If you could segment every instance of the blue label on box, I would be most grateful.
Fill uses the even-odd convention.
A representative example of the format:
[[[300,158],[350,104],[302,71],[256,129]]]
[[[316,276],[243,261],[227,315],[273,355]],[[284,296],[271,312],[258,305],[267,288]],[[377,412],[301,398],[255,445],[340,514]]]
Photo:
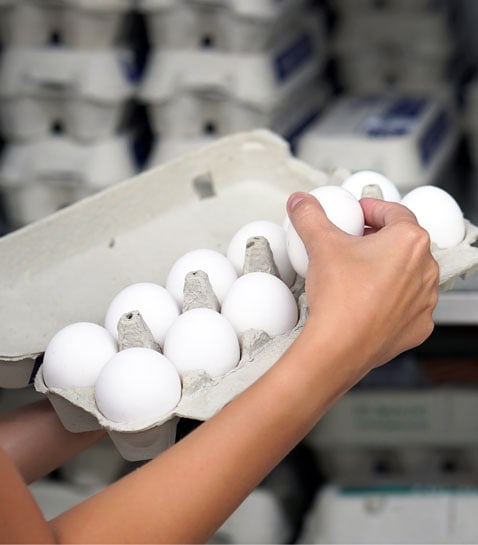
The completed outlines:
[[[307,34],[303,34],[290,45],[278,54],[273,61],[274,69],[277,80],[282,83],[289,78],[311,58],[314,52],[314,50],[311,36]]]
[[[430,163],[443,142],[448,132],[449,126],[449,118],[447,114],[448,113],[441,109],[433,119],[419,140],[419,147],[420,157],[423,165],[426,166]]]
[[[381,113],[372,115],[367,118],[364,125],[364,129],[368,137],[393,137],[404,136],[410,133],[417,124],[420,117],[428,106],[428,99],[421,98],[401,98],[394,102]]]

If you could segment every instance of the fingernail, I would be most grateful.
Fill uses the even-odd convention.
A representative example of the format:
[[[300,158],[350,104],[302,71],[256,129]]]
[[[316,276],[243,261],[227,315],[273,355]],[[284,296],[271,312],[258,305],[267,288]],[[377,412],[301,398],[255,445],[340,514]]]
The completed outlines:
[[[287,202],[287,207],[290,211],[300,202],[304,199],[305,195],[306,194],[299,192],[297,192],[292,194],[289,198]]]

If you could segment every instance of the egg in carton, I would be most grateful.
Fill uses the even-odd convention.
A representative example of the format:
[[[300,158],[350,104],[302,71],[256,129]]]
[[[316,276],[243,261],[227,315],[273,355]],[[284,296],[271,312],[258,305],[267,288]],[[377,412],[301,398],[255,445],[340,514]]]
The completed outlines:
[[[66,428],[72,431],[84,431],[88,429],[105,428],[122,456],[129,460],[139,460],[152,458],[175,442],[176,426],[181,417],[205,422],[254,382],[273,365],[298,336],[307,318],[308,309],[304,288],[304,279],[297,275],[295,282],[290,288],[298,304],[299,316],[297,324],[287,333],[272,337],[262,330],[250,329],[240,336],[241,356],[239,363],[234,369],[218,377],[212,377],[203,369],[182,372],[182,391],[180,401],[172,411],[153,420],[120,423],[109,420],[99,409],[95,396],[95,387],[67,390],[48,388],[43,380],[41,366],[35,380],[35,388],[49,397]],[[450,250],[441,250],[432,244],[432,252],[440,266],[440,290],[451,289],[456,278],[474,272],[478,267],[477,250],[471,245],[478,237],[478,228],[466,221],[466,237],[460,245]],[[220,307],[206,273],[202,271],[192,271],[185,278],[183,312],[196,308],[209,308],[219,312]],[[143,347],[161,351],[139,312],[132,311],[123,315],[118,324],[120,350],[135,347]],[[246,245],[243,274],[258,271],[280,276],[267,238],[257,236],[249,239]],[[370,185],[363,188],[362,197],[384,198],[378,185]]]
[[[175,442],[177,424],[180,417],[203,421],[209,419],[225,405],[254,382],[275,363],[299,333],[307,316],[307,308],[304,291],[304,280],[298,276],[290,288],[298,304],[299,320],[293,329],[282,335],[272,337],[262,330],[250,329],[240,335],[241,357],[236,367],[219,377],[213,377],[201,369],[182,372],[182,394],[179,402],[173,410],[156,418],[147,418],[142,421],[117,423],[107,418],[99,409],[95,394],[95,386],[69,389],[51,388],[46,385],[43,376],[43,365],[39,369],[34,382],[36,390],[47,395],[64,426],[70,431],[78,432],[104,428],[123,457],[128,460],[140,460],[152,458]],[[140,313],[133,310],[124,314],[118,322],[119,350],[140,347],[161,351]],[[197,308],[206,308],[219,311],[219,303],[209,281],[208,274],[201,270],[187,273],[184,288],[183,312]],[[243,275],[252,272],[263,272],[279,276],[269,243],[264,237],[253,237],[247,241]]]

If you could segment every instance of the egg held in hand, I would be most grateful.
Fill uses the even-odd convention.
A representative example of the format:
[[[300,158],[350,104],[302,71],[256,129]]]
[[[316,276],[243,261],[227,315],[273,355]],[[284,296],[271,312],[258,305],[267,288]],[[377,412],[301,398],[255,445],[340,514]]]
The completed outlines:
[[[46,385],[51,388],[70,389],[94,385],[97,378],[102,369],[106,364],[118,351],[117,344],[112,335],[103,327],[95,323],[85,322],[77,322],[66,326],[58,331],[49,342],[45,351],[42,367],[43,379]]]
[[[455,199],[446,191],[436,186],[430,185],[424,185],[416,188],[412,190],[403,197],[401,203],[413,212],[420,226],[424,228],[429,234],[432,243],[436,244],[437,247],[443,249],[455,247],[465,238],[466,226],[462,210]]]
[[[188,273],[201,270],[207,274],[212,288],[220,304],[221,303],[230,287],[237,278],[237,274],[232,263],[228,260],[226,256],[217,251],[209,249],[197,249],[186,253],[177,259],[170,268],[165,285],[167,289],[177,302],[179,306],[182,306],[184,298],[184,288],[186,276]]]
[[[219,377],[237,366],[240,358],[240,347],[237,335],[230,322],[221,314],[213,310],[205,308],[195,308],[180,315],[170,328],[166,336],[164,347],[164,354],[176,367],[181,375],[186,371],[197,370],[204,370],[212,377]]]
[[[382,174],[378,172],[370,170],[361,170],[352,174],[343,181],[342,187],[349,191],[358,199],[362,198],[364,187],[371,185],[375,185],[380,188],[384,200],[394,202],[400,202],[401,198],[399,190],[391,180]]]
[[[243,271],[246,253],[246,245],[248,240],[253,237],[262,236],[268,241],[273,255],[274,261],[279,273],[280,277],[288,286],[292,285],[295,279],[295,271],[290,262],[287,251],[286,232],[283,226],[270,221],[262,220],[258,220],[243,225],[234,235],[230,241],[226,253],[227,257],[234,266],[238,275],[242,275]]]
[[[298,308],[297,303],[289,287],[281,280],[272,274],[261,272],[252,272],[239,277],[234,283],[226,296],[221,309],[222,314],[229,320],[239,336],[249,329],[262,330],[272,337],[283,334],[289,331],[298,323]]]
[[[120,351],[104,366],[95,384],[95,398],[98,409],[106,418],[114,422],[124,424],[130,424],[159,421],[170,413],[176,407],[180,400],[182,391],[181,379],[176,368],[163,354],[149,348],[135,347]]]
[[[105,326],[114,338],[118,340],[118,324],[123,314],[133,311],[139,311],[144,321],[150,330],[155,341],[162,347],[166,333],[172,323],[180,313],[180,309],[177,303],[165,287],[155,283],[149,282],[142,282],[132,284],[126,287],[115,296],[108,307],[105,318]]]
[[[327,185],[318,187],[310,192],[321,204],[328,219],[344,232],[356,236],[362,236],[364,232],[364,223],[365,223],[363,211],[359,202],[350,191],[340,186]],[[290,221],[287,228],[287,248],[290,261],[293,267],[299,276],[305,278],[309,262],[306,249],[300,237]]]

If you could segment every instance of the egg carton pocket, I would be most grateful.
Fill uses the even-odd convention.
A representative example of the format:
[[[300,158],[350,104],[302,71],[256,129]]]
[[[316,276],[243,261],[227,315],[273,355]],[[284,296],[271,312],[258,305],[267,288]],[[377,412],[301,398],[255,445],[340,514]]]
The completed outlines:
[[[3,43],[9,46],[41,46],[51,43],[59,43],[78,48],[85,48],[98,49],[110,47],[116,44],[126,26],[128,14],[134,3],[130,0],[102,0],[94,2],[90,0],[64,0],[48,1],[24,0],[20,2],[15,0],[4,0],[0,5],[0,32]]]
[[[177,0],[173,1],[155,0],[139,0],[138,9],[144,16],[149,37],[154,47],[188,49],[204,48],[240,52],[260,51],[266,49],[275,40],[293,27],[307,9],[305,0],[287,0],[279,2],[268,0],[257,0],[253,2],[242,2],[231,0],[219,0],[212,2],[205,0]]]

